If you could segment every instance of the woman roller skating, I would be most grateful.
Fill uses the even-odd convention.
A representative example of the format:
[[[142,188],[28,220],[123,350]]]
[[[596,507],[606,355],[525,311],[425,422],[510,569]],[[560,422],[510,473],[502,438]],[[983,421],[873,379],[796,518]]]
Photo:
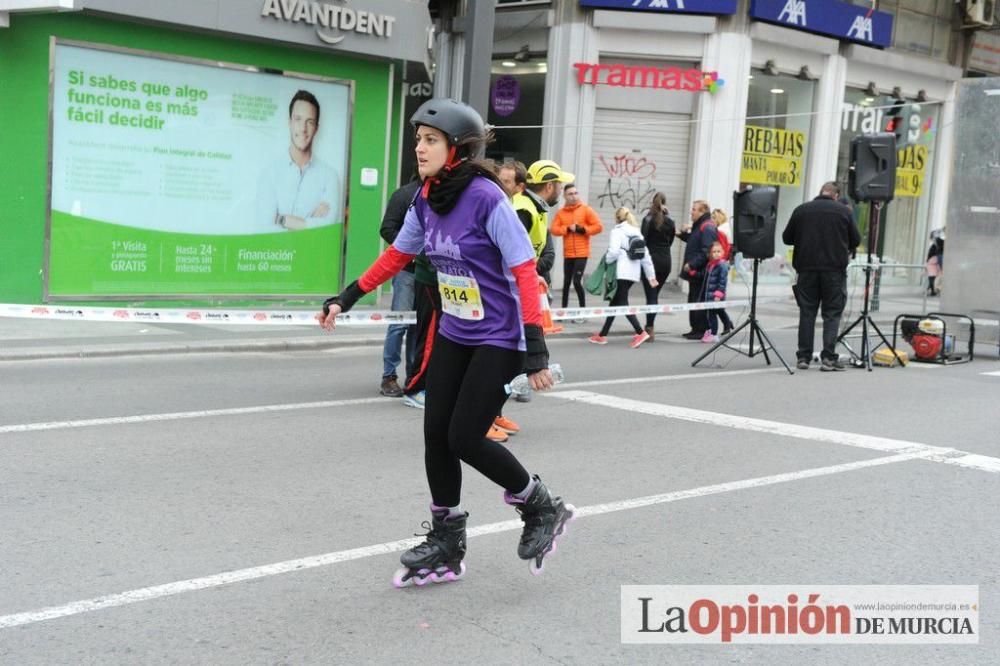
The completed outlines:
[[[424,423],[425,467],[433,504],[425,541],[401,555],[402,567],[392,580],[397,587],[455,580],[465,573],[467,514],[460,506],[463,461],[503,488],[505,501],[520,513],[524,526],[517,552],[536,574],[541,571],[544,557],[555,549],[555,541],[573,515],[574,508],[550,492],[537,476],[531,476],[508,449],[484,437],[504,399],[504,385],[524,370],[536,391],[553,386],[542,329],[534,251],[527,235],[492,171],[478,160],[489,138],[481,117],[468,105],[449,99],[433,99],[423,104],[410,120],[416,134],[416,152],[419,174],[425,183],[410,207],[398,237],[360,278],[327,302],[317,318],[325,329],[333,330],[336,315],[349,310],[359,298],[393,276],[423,250],[438,273],[443,314],[428,365]],[[552,170],[552,179],[563,183],[573,176]]]

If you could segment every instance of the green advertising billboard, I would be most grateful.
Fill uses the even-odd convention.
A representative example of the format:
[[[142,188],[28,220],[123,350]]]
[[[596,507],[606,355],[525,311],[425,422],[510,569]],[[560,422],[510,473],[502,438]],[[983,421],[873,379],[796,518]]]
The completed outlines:
[[[326,294],[338,283],[344,242],[353,93],[352,81],[265,71],[252,67],[61,41],[54,44],[51,98],[51,189],[46,276],[49,296],[83,298],[182,296],[302,296]]]

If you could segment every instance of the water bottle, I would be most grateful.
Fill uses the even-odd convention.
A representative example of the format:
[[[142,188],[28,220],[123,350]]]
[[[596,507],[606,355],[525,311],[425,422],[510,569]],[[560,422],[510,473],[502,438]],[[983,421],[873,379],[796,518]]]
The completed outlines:
[[[504,386],[505,391],[508,395],[517,396],[522,396],[529,395],[532,390],[530,381],[527,374],[521,374],[512,379],[510,383]],[[564,379],[563,372],[560,363],[552,363],[548,367],[552,376],[553,386],[562,383]]]

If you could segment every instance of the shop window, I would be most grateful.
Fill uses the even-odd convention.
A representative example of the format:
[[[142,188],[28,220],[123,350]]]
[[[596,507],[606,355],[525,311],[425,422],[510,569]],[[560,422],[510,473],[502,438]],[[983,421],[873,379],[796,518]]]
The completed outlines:
[[[922,130],[916,144],[899,152],[895,199],[886,205],[876,249],[886,263],[922,265],[929,230],[944,225],[944,220],[929,220],[930,193],[940,104],[922,104],[921,108]],[[847,184],[848,177],[850,142],[857,135],[883,131],[889,120],[886,109],[881,108],[893,103],[893,97],[873,96],[857,89],[846,89],[843,109],[837,171],[840,182]],[[867,255],[868,248],[869,204],[855,202],[853,206],[862,236],[862,244],[858,251],[860,256]],[[885,272],[883,282],[915,282],[922,276],[919,267],[906,271]]]
[[[516,159],[528,164],[540,158],[544,94],[547,68],[545,57],[520,52],[514,56],[497,57],[492,66],[488,123],[496,127],[495,134],[497,140],[487,148],[487,157],[500,163]]]
[[[894,34],[893,47],[900,50],[916,53],[938,59],[948,59],[952,33],[952,17],[956,4],[955,0],[878,0],[877,9],[893,15],[894,19],[893,30]],[[853,0],[853,4],[871,8],[871,0]]]
[[[896,35],[895,44],[897,48],[925,55],[932,55],[934,35],[935,20],[933,16],[904,10],[900,10],[896,17]]]
[[[805,170],[810,148],[810,134],[813,116],[816,82],[782,74],[774,75],[762,70],[754,70],[750,78],[741,181],[741,186],[749,184],[772,185],[778,187],[778,209],[775,257],[762,263],[761,276],[772,277],[788,275],[790,267],[788,248],[781,243],[780,234],[795,207],[812,198],[805,190]]]
[[[426,69],[422,63],[406,62],[401,89],[403,104],[402,117],[400,118],[401,128],[400,155],[398,181],[400,185],[408,183],[412,178],[416,177],[415,136],[413,129],[409,124],[409,120],[419,107],[433,96],[433,86],[427,73]]]
[[[552,0],[497,0],[498,9],[510,7],[519,7],[541,5],[550,5]]]

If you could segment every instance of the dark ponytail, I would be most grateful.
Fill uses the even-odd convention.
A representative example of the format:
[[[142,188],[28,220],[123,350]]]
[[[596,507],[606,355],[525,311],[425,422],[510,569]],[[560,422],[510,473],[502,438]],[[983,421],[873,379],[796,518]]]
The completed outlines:
[[[661,192],[657,192],[652,199],[650,210],[654,227],[659,232],[665,222],[666,216],[664,210],[666,206],[666,200],[665,195]]]

